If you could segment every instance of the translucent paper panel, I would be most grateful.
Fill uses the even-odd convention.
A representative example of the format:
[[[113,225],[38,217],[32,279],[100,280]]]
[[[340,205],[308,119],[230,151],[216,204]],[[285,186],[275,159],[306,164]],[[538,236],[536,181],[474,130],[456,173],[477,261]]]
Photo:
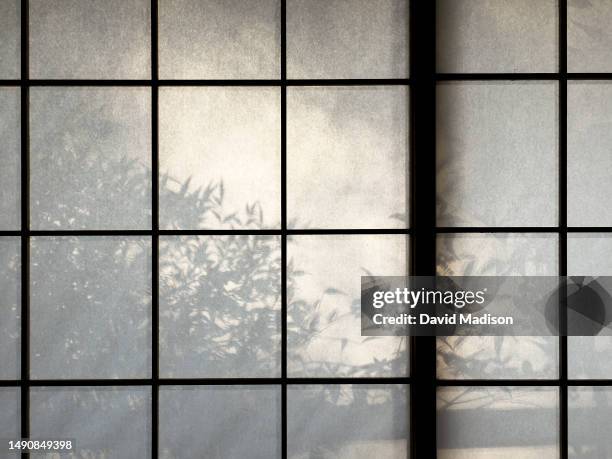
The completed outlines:
[[[1,237],[0,242],[0,379],[19,379],[20,357],[20,337],[21,293],[21,278],[20,239],[16,237]]]
[[[557,459],[559,455],[559,424],[558,389],[550,387],[446,387],[438,390],[437,413],[437,423],[438,459]]]
[[[464,337],[452,336],[437,338],[437,367],[438,377],[445,379],[497,379],[556,378],[558,373],[558,337]],[[476,275],[485,276],[510,276],[519,275],[542,276],[555,276],[558,272],[558,238],[554,235],[465,234],[439,235],[437,244],[438,274],[462,276]]]
[[[20,389],[11,387],[0,387],[0,413],[2,414],[0,417],[0,436],[6,440],[11,439],[15,440],[20,438],[19,434],[20,430]],[[7,447],[6,442],[3,448]]]
[[[399,86],[377,87],[290,88],[288,93],[287,138],[287,209],[290,226],[324,228],[398,228],[407,226],[406,211],[408,171],[408,88]]]
[[[159,3],[159,70],[161,78],[187,79],[280,79],[280,0],[165,0]]]
[[[609,25],[612,21],[612,4],[606,0],[568,0],[567,39],[568,48],[567,63],[569,72],[612,72],[612,32]]]
[[[0,139],[3,139],[0,143],[0,230],[17,230],[21,228],[20,219],[21,215],[20,208],[20,173],[21,169],[20,162],[20,91],[16,88],[0,88]],[[0,0],[0,9],[2,2]]]
[[[20,37],[21,31],[20,22],[21,18],[20,11],[20,0],[0,0],[0,79],[12,79],[19,78],[20,74]]]
[[[160,226],[167,229],[222,228],[256,228],[280,226],[280,90],[276,88],[246,87],[180,87],[182,88],[160,88]]]
[[[150,457],[151,447],[151,388],[139,387],[71,387],[69,388],[32,388],[30,392],[30,432],[32,438],[43,439],[74,439],[76,458],[133,459]]]
[[[79,378],[144,378],[150,376],[151,346],[151,246],[149,238],[133,237],[35,237],[31,244],[31,334],[31,372],[33,378],[48,379]]]
[[[162,377],[280,377],[280,355],[281,259],[280,236],[203,236],[199,237],[169,237],[160,240],[160,369]]]
[[[324,236],[292,236],[288,246],[287,284],[288,288],[288,376],[301,377],[351,377],[404,376],[408,373],[409,361],[407,350],[407,337],[362,337],[360,321],[360,276],[372,274],[377,276],[406,275],[407,255],[407,237],[399,235],[328,235]]]
[[[609,152],[612,147],[612,84],[592,82],[570,82],[568,88],[568,226],[612,226],[612,210],[610,209],[608,196],[612,193],[612,176],[610,172],[612,165],[612,157]]]
[[[557,84],[552,82],[513,83],[509,82],[464,82],[438,85],[437,94],[437,214],[439,226],[556,226],[558,214]]]
[[[612,276],[612,234],[593,233],[591,234],[570,234],[568,238],[568,275],[573,276]],[[612,378],[612,362],[610,358],[612,351],[612,336],[587,336],[583,337],[571,336],[568,339],[568,377],[573,378],[607,379]]]
[[[437,71],[463,73],[472,72],[556,72],[558,59],[558,6],[556,0],[506,0],[502,1],[490,0],[437,0]]]
[[[407,78],[409,65],[408,56],[408,0],[329,0],[325,1],[287,0],[287,68],[289,78]]]
[[[145,229],[151,227],[151,121],[150,90],[146,88],[73,88],[33,88],[30,95],[31,137],[31,221],[33,229],[82,229],[91,230],[114,229]]]
[[[288,457],[292,459],[334,459],[338,458],[355,459],[367,459],[376,457],[390,459],[404,459],[408,457],[409,445],[409,421],[408,390],[407,386],[395,385],[309,385],[309,386],[288,386],[287,403]]]
[[[150,2],[146,0],[107,0],[102,2],[95,0],[29,0],[30,74],[34,78],[113,79],[143,79],[150,78],[151,61],[150,38]]]
[[[609,427],[612,423],[612,388],[606,387],[570,387],[568,395],[568,448],[569,458],[601,458],[608,457],[612,448],[612,440]]]
[[[160,458],[169,459],[190,459],[198,457],[233,459],[253,458],[258,459],[272,459],[281,457],[281,393],[280,386],[179,386],[161,388],[159,406],[159,448]]]

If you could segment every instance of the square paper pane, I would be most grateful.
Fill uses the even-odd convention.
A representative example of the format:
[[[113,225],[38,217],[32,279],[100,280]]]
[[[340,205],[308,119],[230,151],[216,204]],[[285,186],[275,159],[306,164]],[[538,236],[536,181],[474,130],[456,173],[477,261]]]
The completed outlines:
[[[589,234],[570,234],[568,238],[568,276],[612,276],[612,234],[597,233]],[[612,362],[610,358],[612,351],[612,336],[569,336],[568,341],[568,374],[570,378],[608,379],[612,378]],[[588,308],[596,306],[590,302],[583,306]],[[610,299],[602,298],[605,305],[610,303]]]
[[[281,249],[279,236],[203,236],[199,237],[169,237],[160,239],[160,369],[162,377],[202,377],[213,378],[236,377],[280,377],[280,365]]]
[[[559,396],[557,388],[547,387],[450,387],[438,389],[437,414],[437,425],[438,459],[557,459],[559,455]]]
[[[437,71],[442,72],[458,73],[483,72],[506,72],[510,73],[531,72],[556,72],[558,59],[558,6],[556,0],[437,0]]]
[[[0,230],[19,230],[21,226],[20,220],[21,216],[20,207],[21,202],[20,195],[20,179],[21,163],[20,148],[21,144],[20,137],[20,91],[16,88],[0,88],[0,139],[3,139],[0,143]]]
[[[408,183],[408,129],[408,88],[400,86],[376,87],[290,88],[288,93],[287,136],[287,209],[290,226],[322,228],[400,228],[408,226],[406,207]]]
[[[150,90],[146,88],[33,88],[30,95],[31,137],[31,220],[33,229],[63,229],[106,230],[145,229],[151,227],[151,121]]]
[[[328,385],[288,386],[287,402],[288,457],[292,459],[333,459],[337,458],[366,459],[377,457],[388,459],[405,459],[409,453],[409,419],[408,390],[407,386],[383,384],[385,385]]]
[[[21,298],[21,267],[20,250],[21,246],[19,237],[2,237],[0,241],[0,379],[19,379],[20,362],[20,332]]]
[[[159,450],[161,458],[188,459],[199,457],[233,459],[253,458],[258,459],[272,459],[281,457],[281,386],[178,386],[161,388],[159,398]]]
[[[21,40],[20,38],[21,30],[20,24],[21,16],[20,0],[0,0],[0,79],[15,79],[20,77],[20,46]]]
[[[557,85],[553,82],[497,82],[463,82],[438,85],[437,94],[437,214],[439,226],[556,226],[558,215]]]
[[[516,337],[510,336],[488,337],[464,337],[450,336],[437,338],[437,369],[438,377],[444,379],[505,379],[556,378],[558,373],[558,337]],[[452,235],[438,235],[437,246],[438,274],[450,276],[518,276],[522,275],[537,276],[555,276],[558,272],[558,239],[556,235],[530,234],[516,235],[500,234],[494,235],[478,234]]]
[[[35,78],[98,79],[143,79],[150,78],[151,61],[150,38],[150,1],[146,0],[53,0],[29,0],[30,75]]]
[[[408,27],[409,21],[407,0],[333,0],[321,1],[299,0],[287,0],[287,59],[288,77],[293,78],[404,78],[408,76]]]
[[[568,226],[612,226],[612,211],[609,204],[609,196],[612,192],[612,157],[610,153],[612,146],[612,84],[593,82],[570,82],[568,86]]]
[[[607,0],[567,0],[567,41],[568,49],[567,60],[568,72],[612,72],[612,32],[609,27],[612,20],[612,4]]]
[[[32,239],[31,250],[31,367],[32,377],[37,379],[144,378],[150,376],[151,340],[151,244],[149,239],[137,237],[37,237]]]
[[[288,287],[288,374],[293,377],[367,377],[406,376],[409,370],[408,337],[361,337],[360,308],[361,276],[372,274],[378,276],[402,276],[406,274],[407,264],[407,237],[398,235],[327,235],[323,236],[297,236],[290,239],[288,249],[287,283]]]
[[[47,439],[74,439],[76,458],[137,459],[150,457],[151,433],[151,388],[123,387],[72,387],[70,388],[32,388],[30,392],[30,432],[32,438]]]
[[[176,79],[278,79],[280,75],[280,0],[165,0],[159,3],[159,70],[161,78]]]
[[[15,440],[20,438],[20,389],[11,387],[0,387],[0,438],[7,439],[11,439]],[[3,449],[8,445],[5,443]]]
[[[160,88],[160,122],[159,126],[160,156],[160,225],[162,229],[237,228],[280,227],[280,92],[278,88],[244,87],[180,87],[182,88]]]
[[[568,430],[569,458],[603,458],[608,457],[612,448],[612,439],[609,428],[612,423],[612,387],[570,387],[568,395]]]

